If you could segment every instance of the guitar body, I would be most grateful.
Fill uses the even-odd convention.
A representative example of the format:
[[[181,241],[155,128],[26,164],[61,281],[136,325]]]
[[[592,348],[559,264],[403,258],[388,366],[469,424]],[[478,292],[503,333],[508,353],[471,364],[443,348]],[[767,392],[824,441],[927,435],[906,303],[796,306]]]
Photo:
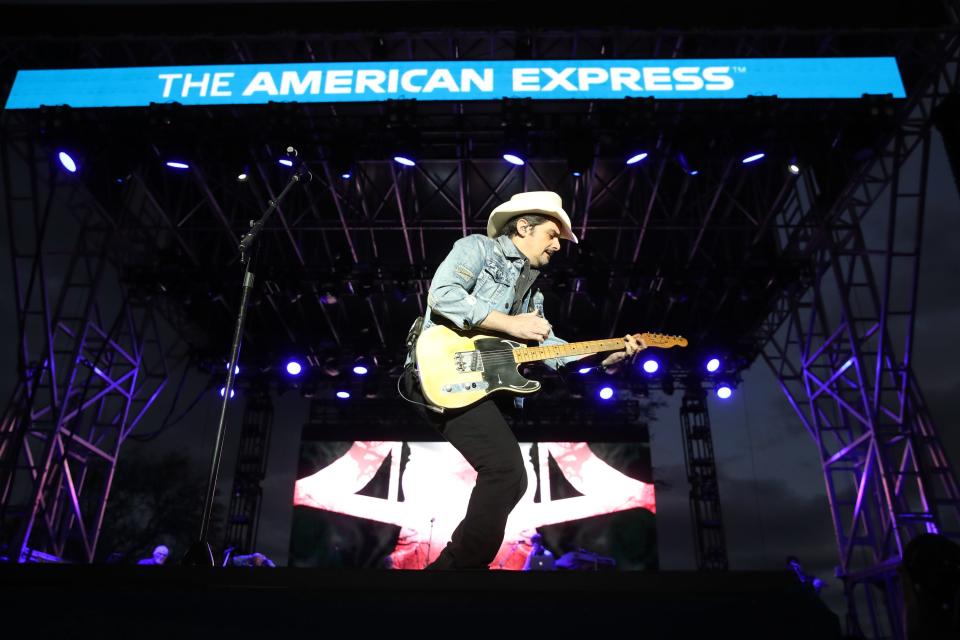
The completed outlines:
[[[507,391],[515,393],[532,393],[540,389],[540,383],[526,379],[518,371],[519,363],[514,360],[513,351],[526,345],[509,339],[468,331],[456,332],[442,325],[434,325],[425,330],[419,337],[416,347],[417,364],[422,392],[428,401],[437,406],[452,409],[462,408],[473,404],[498,391]]]
[[[437,323],[421,333],[416,345],[417,366],[422,391],[427,401],[435,406],[450,409],[467,407],[498,391],[525,394],[533,393],[542,387],[539,382],[529,380],[520,375],[518,368],[521,363],[573,356],[579,357],[596,353],[624,350],[624,339],[620,338],[530,347],[508,338],[451,328]],[[667,348],[688,345],[685,338],[654,333],[641,333],[634,336],[644,350],[650,347]]]

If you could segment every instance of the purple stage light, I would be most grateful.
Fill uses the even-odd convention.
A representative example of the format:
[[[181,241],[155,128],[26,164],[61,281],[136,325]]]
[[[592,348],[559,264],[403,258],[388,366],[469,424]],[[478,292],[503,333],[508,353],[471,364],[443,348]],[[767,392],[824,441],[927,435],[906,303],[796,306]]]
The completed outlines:
[[[599,390],[599,397],[604,400],[608,400],[612,398],[614,394],[613,387],[606,386]]]
[[[302,371],[302,366],[299,362],[295,360],[290,360],[286,365],[286,370],[289,375],[294,376],[299,375]]]
[[[720,360],[717,358],[712,358],[706,363],[706,367],[707,371],[712,373],[718,370],[720,366]]]
[[[336,396],[341,399],[348,399],[352,396],[351,395],[348,391],[338,391],[337,393],[336,391]]]
[[[745,157],[740,161],[744,164],[752,163],[759,160],[765,157],[765,152],[758,152]]]
[[[366,375],[368,372],[368,368],[362,365],[358,365],[353,367],[353,372],[358,375]]]
[[[578,370],[578,371],[581,375],[585,375],[589,373],[592,369],[591,367],[583,367]]]
[[[294,163],[293,162],[293,161],[287,158],[282,158],[278,160],[279,164],[283,165],[287,167],[292,167]]]
[[[179,170],[184,170],[189,169],[189,164],[179,161],[168,161],[165,163],[168,167]]]
[[[731,397],[732,393],[732,388],[725,384],[723,384],[716,388],[716,394],[718,398],[723,399],[727,399]]]
[[[398,163],[405,166],[415,166],[416,162],[413,160],[404,156],[398,155],[394,156],[393,160]]]
[[[221,387],[219,391],[220,396],[224,398],[225,392],[225,387]],[[231,389],[230,396],[231,399],[235,397],[235,389]]]
[[[651,374],[656,373],[659,368],[659,363],[654,359],[647,359],[643,364],[643,369],[646,373]]]
[[[626,160],[626,165],[633,165],[643,160],[648,157],[648,153],[644,152],[640,152],[630,157]]]
[[[64,169],[71,173],[75,173],[78,167],[75,161],[67,152],[61,151],[58,155],[58,159]]]
[[[510,153],[503,153],[503,159],[512,164],[518,166],[523,166],[526,162],[518,155]]]

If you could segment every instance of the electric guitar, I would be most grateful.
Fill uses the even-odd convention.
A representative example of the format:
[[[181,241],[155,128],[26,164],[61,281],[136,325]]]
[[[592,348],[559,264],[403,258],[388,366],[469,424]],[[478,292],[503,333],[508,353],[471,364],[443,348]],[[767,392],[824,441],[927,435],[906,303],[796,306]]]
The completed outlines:
[[[467,331],[454,330],[443,325],[433,325],[421,333],[416,345],[416,355],[421,387],[424,397],[435,406],[451,409],[463,408],[481,400],[490,394],[499,391],[526,394],[535,392],[542,386],[539,382],[523,378],[518,369],[520,364],[554,358],[624,350],[623,338],[615,338],[555,345],[530,347],[511,339]],[[643,349],[652,347],[665,348],[687,346],[687,340],[682,337],[651,333],[639,333],[634,336]]]

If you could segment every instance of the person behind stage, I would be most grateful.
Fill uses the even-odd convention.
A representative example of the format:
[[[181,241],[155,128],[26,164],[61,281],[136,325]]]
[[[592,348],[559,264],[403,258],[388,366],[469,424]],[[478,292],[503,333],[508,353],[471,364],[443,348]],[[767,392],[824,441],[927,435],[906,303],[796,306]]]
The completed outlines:
[[[493,210],[488,219],[486,235],[476,234],[459,239],[437,269],[431,283],[422,330],[440,322],[462,330],[481,329],[508,335],[521,341],[555,345],[567,342],[557,337],[543,312],[543,294],[532,286],[541,271],[561,247],[560,239],[578,243],[559,195],[548,191],[519,193]],[[452,533],[450,542],[427,570],[487,569],[502,542],[508,515],[524,494],[528,482],[518,442],[508,425],[501,410],[522,404],[522,398],[513,398],[504,393],[495,395],[464,409],[434,413],[417,404],[418,410],[468,461],[478,474],[464,518]],[[606,368],[634,355],[640,348],[634,336],[624,337],[624,350],[611,353],[600,364]],[[418,403],[425,403],[409,361],[404,377],[405,395]],[[554,370],[582,356],[545,360]]]
[[[142,559],[138,561],[137,565],[161,565],[165,564],[170,552],[167,546],[161,544],[161,545],[156,546],[152,553],[151,557]]]

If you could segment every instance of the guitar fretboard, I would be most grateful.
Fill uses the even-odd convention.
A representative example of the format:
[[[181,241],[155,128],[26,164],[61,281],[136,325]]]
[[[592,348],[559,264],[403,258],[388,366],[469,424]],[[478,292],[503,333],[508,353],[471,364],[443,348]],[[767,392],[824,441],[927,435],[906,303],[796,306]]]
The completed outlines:
[[[622,338],[616,339],[608,339],[578,342],[559,345],[554,345],[535,347],[522,347],[513,349],[514,362],[519,363],[538,361],[553,358],[566,357],[578,355],[589,355],[601,352],[623,350],[625,346]]]

